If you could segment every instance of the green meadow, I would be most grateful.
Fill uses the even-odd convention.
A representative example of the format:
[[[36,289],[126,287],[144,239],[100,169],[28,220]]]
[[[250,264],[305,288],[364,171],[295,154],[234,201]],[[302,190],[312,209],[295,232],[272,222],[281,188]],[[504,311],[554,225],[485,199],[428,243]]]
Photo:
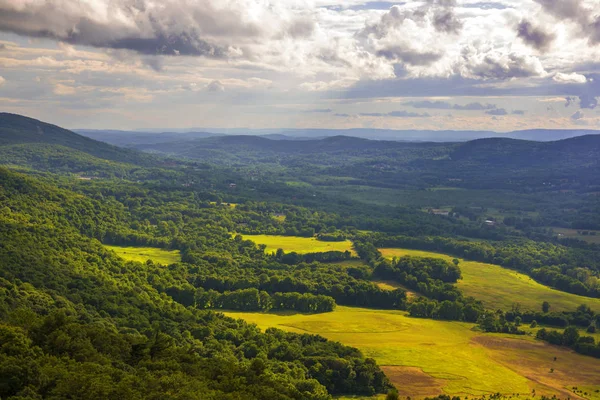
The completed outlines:
[[[600,387],[600,360],[577,354],[566,348],[556,347],[537,341],[530,336],[519,337],[494,334],[484,334],[474,330],[474,324],[459,322],[446,322],[427,319],[409,318],[405,312],[385,310],[373,310],[338,306],[335,312],[314,315],[279,313],[270,314],[258,313],[226,312],[229,316],[257,324],[262,329],[273,327],[293,332],[317,334],[359,349],[368,357],[375,358],[403,396],[418,398],[440,394],[463,396],[481,396],[499,392],[507,395],[518,394],[524,398],[535,390],[539,394],[544,394],[575,398],[574,394],[567,389],[573,386]]]
[[[309,238],[290,236],[266,235],[243,235],[244,240],[250,240],[258,244],[262,244],[267,245],[266,252],[275,252],[279,248],[283,249],[286,253],[293,252],[300,254],[334,251],[339,251],[343,252],[348,251],[354,253],[352,242],[348,240],[340,242],[332,242],[320,241],[313,237]]]
[[[548,301],[551,305],[551,309],[555,311],[572,311],[582,304],[586,304],[596,311],[600,311],[600,299],[585,297],[556,290],[536,282],[527,275],[495,265],[459,259],[463,278],[456,284],[466,296],[472,296],[477,299],[483,301],[487,308],[509,310],[514,303],[519,303],[523,309],[540,310],[543,301]],[[423,251],[403,249],[379,249],[383,256],[389,259],[396,257],[408,256],[441,258],[451,261],[456,257],[443,254]]]
[[[176,263],[181,261],[181,258],[179,250],[165,250],[157,248],[145,247],[132,247],[110,246],[104,246],[108,249],[113,251],[122,258],[128,261],[146,262],[149,259],[157,263],[165,265]]]

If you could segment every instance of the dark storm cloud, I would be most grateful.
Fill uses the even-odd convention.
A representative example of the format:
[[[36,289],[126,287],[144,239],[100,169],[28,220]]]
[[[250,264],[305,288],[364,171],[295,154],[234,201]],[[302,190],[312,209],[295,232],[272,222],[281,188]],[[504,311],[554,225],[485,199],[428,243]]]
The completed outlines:
[[[526,113],[526,111],[524,110],[514,110],[510,113],[514,115],[525,115]]]
[[[519,24],[517,28],[518,36],[526,43],[541,51],[545,51],[550,48],[555,38],[555,35],[550,33],[545,32],[544,30],[538,27],[533,26],[533,24],[526,20],[522,20]]]
[[[465,105],[453,104],[447,102],[439,101],[429,101],[414,101],[403,103],[416,108],[432,109],[459,110],[486,110],[495,109],[498,107],[493,104],[484,104],[477,102],[470,103]]]
[[[506,109],[501,108],[499,109],[495,109],[486,111],[486,114],[497,116],[503,116],[508,115],[508,113]]]

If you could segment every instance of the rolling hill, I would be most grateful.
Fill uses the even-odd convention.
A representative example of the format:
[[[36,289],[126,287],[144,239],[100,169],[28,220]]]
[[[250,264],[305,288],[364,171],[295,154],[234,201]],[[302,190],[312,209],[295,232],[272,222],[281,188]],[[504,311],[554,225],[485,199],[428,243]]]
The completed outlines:
[[[148,163],[149,156],[133,151],[124,149],[88,138],[54,125],[20,115],[5,113],[0,113],[0,147],[29,144],[57,146],[67,147],[90,155],[99,158],[112,161],[144,165]]]

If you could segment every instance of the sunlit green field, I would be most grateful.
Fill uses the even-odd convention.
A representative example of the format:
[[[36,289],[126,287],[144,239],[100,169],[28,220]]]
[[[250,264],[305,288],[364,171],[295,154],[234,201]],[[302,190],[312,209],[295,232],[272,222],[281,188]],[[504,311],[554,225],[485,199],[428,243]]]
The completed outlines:
[[[484,302],[487,308],[509,310],[514,303],[520,303],[522,309],[541,310],[542,301],[548,301],[551,305],[551,309],[555,311],[572,311],[581,304],[586,304],[596,311],[600,311],[600,299],[584,297],[556,290],[538,283],[528,276],[496,265],[463,260],[459,258],[463,279],[456,284],[466,296],[472,296]],[[432,257],[443,258],[450,261],[455,257],[442,254],[415,250],[399,249],[379,249],[385,258],[401,257],[406,255],[420,257]]]
[[[288,313],[274,314],[227,312],[229,316],[243,319],[256,324],[262,329],[273,327],[295,332],[316,334],[360,349],[366,356],[375,358],[403,396],[415,398],[445,393],[452,395],[467,396],[481,395],[499,392],[505,394],[520,393],[522,397],[535,389],[537,393],[557,394],[564,398],[574,395],[567,392],[566,387],[600,385],[600,360],[579,355],[565,348],[554,347],[535,340],[531,337],[509,337],[505,335],[485,334],[473,330],[474,324],[458,322],[449,322],[412,318],[399,311],[373,310],[338,306],[335,312],[315,315],[293,314]]]
[[[309,238],[290,236],[264,235],[243,235],[244,240],[250,240],[258,244],[263,244],[267,246],[266,251],[269,252],[275,252],[279,248],[283,249],[286,253],[293,252],[300,254],[334,251],[339,251],[343,252],[347,250],[352,252],[354,254],[351,241],[347,240],[342,242],[330,242],[320,241],[315,238]]]
[[[104,246],[108,249],[113,251],[122,258],[128,261],[146,262],[149,259],[157,263],[167,265],[180,262],[181,258],[179,250],[165,250],[156,248],[144,247],[132,247],[110,246]]]

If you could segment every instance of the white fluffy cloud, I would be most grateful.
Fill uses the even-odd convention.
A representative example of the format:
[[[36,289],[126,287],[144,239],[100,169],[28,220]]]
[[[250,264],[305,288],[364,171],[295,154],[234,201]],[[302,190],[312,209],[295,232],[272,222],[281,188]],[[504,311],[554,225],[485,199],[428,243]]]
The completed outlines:
[[[586,83],[587,79],[584,75],[576,73],[563,73],[559,72],[554,75],[553,80],[557,82],[566,83]]]
[[[405,96],[422,96],[422,102],[437,104],[436,96],[477,96],[468,103],[497,104],[486,96],[573,97],[578,108],[594,108],[600,95],[600,38],[600,3],[592,0],[492,0],[428,0],[397,2],[354,0],[55,0],[0,0],[0,69],[11,84],[2,86],[3,95],[14,100],[45,102],[44,107],[93,107],[106,110],[112,100],[124,113],[130,107],[140,107],[134,115],[175,112],[199,104],[211,104],[209,116],[193,112],[200,120],[213,117],[218,125],[221,108],[225,116],[232,107],[265,107],[241,115],[235,120],[246,125],[273,120],[264,112],[283,103],[305,105],[332,110],[338,115],[382,114],[376,121],[399,125],[406,118],[419,120],[407,109],[360,111],[330,104],[340,98],[355,102],[360,97],[373,106],[381,98],[402,98],[397,102],[406,104]],[[499,104],[507,110],[522,109],[528,112],[517,123],[534,122],[547,108],[528,109],[526,104]],[[427,122],[449,124],[452,119],[435,106]],[[453,108],[463,123],[473,110]],[[565,125],[573,122],[571,113],[555,117]],[[516,123],[512,113],[502,119],[502,123]],[[459,100],[447,99],[448,104],[467,104]],[[319,121],[303,114],[302,122]],[[486,118],[472,124],[490,122]]]

